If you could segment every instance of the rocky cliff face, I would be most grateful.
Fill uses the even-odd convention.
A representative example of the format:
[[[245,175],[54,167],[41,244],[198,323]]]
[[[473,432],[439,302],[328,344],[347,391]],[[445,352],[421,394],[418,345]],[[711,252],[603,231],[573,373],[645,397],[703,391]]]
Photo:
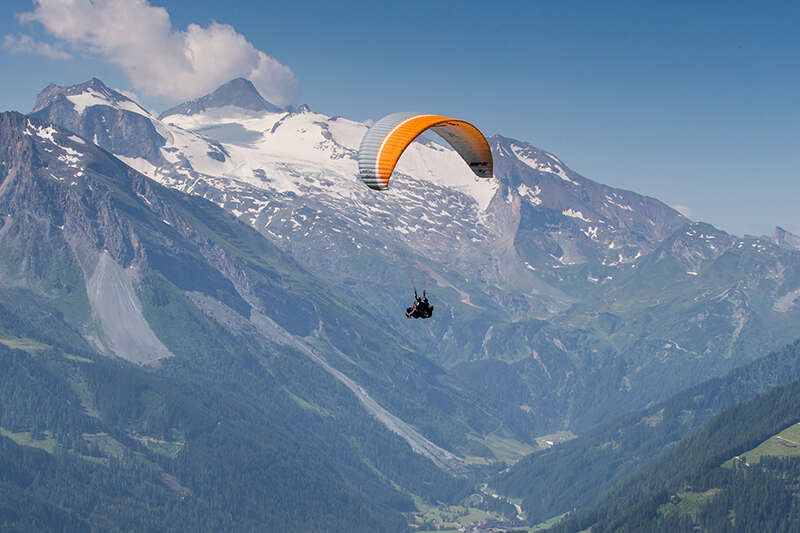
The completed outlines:
[[[780,227],[776,227],[773,236],[773,241],[780,246],[796,250],[800,250],[800,237]]]
[[[518,195],[522,201],[521,220],[515,240],[518,250],[534,264],[548,264],[555,267],[585,264],[599,264],[603,266],[614,266],[632,262],[648,253],[686,221],[684,217],[658,200],[627,191],[609,187],[590,180],[574,172],[555,156],[524,142],[495,135],[491,140],[496,167],[495,172],[509,195]]]
[[[51,85],[44,89],[37,97],[32,116],[41,120],[53,123],[76,133],[85,139],[115,154],[131,157],[142,157],[156,164],[163,161],[160,150],[165,145],[166,139],[158,132],[150,114],[141,106],[122,94],[109,88],[96,78],[78,85],[67,87]]]

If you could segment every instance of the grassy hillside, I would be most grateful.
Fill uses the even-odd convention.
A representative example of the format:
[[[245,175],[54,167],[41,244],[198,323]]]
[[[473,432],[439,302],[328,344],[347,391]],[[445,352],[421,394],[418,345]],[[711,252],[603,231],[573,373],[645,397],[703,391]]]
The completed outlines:
[[[753,465],[759,463],[763,457],[795,457],[800,456],[800,424],[794,424],[777,434],[772,436],[752,449],[745,452],[725,462],[722,466],[732,468],[740,463],[747,465]]]
[[[757,449],[769,453],[772,437],[796,426],[800,418],[800,381],[774,389],[718,415],[636,476],[616,486],[591,510],[576,515],[555,530],[574,531],[591,527],[592,532],[657,531],[797,531],[800,524],[800,458],[761,455],[757,463],[741,460],[728,463],[731,458],[745,456]]]

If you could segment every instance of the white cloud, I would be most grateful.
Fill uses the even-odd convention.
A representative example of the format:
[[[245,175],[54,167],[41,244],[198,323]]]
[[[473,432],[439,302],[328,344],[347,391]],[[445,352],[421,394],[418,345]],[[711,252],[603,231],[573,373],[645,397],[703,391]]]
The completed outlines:
[[[691,219],[691,210],[688,206],[677,204],[672,204],[671,207],[686,217],[690,219]]]
[[[54,59],[69,59],[71,55],[54,44],[38,41],[28,35],[23,34],[13,35],[9,34],[4,36],[2,46],[3,49],[16,53],[26,53],[30,52],[39,54]]]
[[[185,32],[173,28],[167,9],[150,5],[147,0],[34,0],[35,10],[19,15],[22,22],[38,22],[55,38],[68,44],[72,49],[97,56],[121,68],[139,92],[169,100],[183,100],[199,96],[236,77],[241,76],[250,79],[267,99],[279,105],[287,104],[297,94],[297,81],[291,69],[256,48],[231,26],[214,22],[205,27],[190,23]]]

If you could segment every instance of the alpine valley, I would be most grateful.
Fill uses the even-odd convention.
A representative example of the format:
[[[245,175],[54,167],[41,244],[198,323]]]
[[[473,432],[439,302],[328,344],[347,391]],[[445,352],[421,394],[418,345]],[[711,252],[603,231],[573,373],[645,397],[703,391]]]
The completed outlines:
[[[156,114],[97,79],[69,87],[50,85],[39,94],[31,114],[0,114],[0,418],[0,527],[19,529],[184,529],[307,531],[398,531],[473,523],[525,526],[595,504],[609,484],[641,470],[658,458],[657,449],[685,438],[713,416],[797,377],[797,347],[778,350],[795,339],[800,323],[800,238],[778,227],[772,237],[737,236],[686,217],[654,198],[600,184],[573,172],[560,158],[523,141],[492,135],[495,178],[479,180],[448,145],[432,135],[420,137],[403,155],[389,191],[371,191],[357,179],[356,152],[368,124],[312,111],[308,106],[281,108],[265,100],[248,80],[236,78],[207,95]],[[600,458],[604,471],[586,491],[557,479],[574,456]],[[403,313],[413,287],[426,288],[437,308],[431,321],[407,320]],[[555,485],[561,492],[539,497]]]

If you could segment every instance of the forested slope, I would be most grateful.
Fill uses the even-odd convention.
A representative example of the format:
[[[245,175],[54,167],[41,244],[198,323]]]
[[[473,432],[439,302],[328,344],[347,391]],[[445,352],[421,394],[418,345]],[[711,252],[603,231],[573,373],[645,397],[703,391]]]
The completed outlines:
[[[632,475],[640,468],[657,459],[664,449],[676,443],[715,415],[772,387],[800,378],[800,342],[796,342],[753,363],[735,370],[724,377],[711,380],[690,388],[659,404],[609,423],[578,438],[545,451],[530,455],[499,476],[493,483],[503,494],[523,498],[523,506],[531,520],[541,520],[576,509],[580,510],[593,503],[600,495],[626,476]]]
[[[577,515],[556,529],[560,531],[575,531],[591,527],[592,532],[659,531],[797,531],[800,527],[800,458],[764,458],[753,464],[735,458],[800,420],[800,382],[796,381],[772,390],[716,416],[700,429],[671,450],[660,460],[644,469],[641,473],[615,487],[591,510]]]

